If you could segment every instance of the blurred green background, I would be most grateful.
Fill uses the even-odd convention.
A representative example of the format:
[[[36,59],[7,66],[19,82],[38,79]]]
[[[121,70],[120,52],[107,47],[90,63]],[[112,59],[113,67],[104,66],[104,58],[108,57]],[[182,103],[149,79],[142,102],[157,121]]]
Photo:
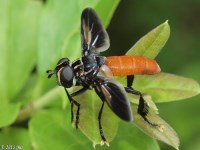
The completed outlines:
[[[47,80],[44,71],[55,65],[55,61],[62,56],[66,56],[74,58],[80,52],[67,53],[67,48],[73,49],[79,49],[80,40],[73,40],[80,36],[78,31],[80,24],[75,21],[79,18],[83,7],[91,7],[96,5],[96,0],[87,0],[85,1],[77,0],[78,4],[74,6],[72,1],[68,2],[61,0],[54,5],[53,0],[46,0],[45,4],[39,4],[39,0],[4,0],[0,0],[1,7],[0,14],[0,18],[8,19],[9,24],[3,24],[5,20],[0,20],[1,27],[0,30],[0,52],[1,57],[0,66],[3,71],[0,75],[1,84],[0,85],[0,125],[4,127],[0,129],[0,150],[2,144],[12,144],[23,145],[25,150],[33,149],[46,150],[40,145],[48,143],[48,149],[59,149],[58,144],[62,150],[63,138],[65,136],[66,141],[75,145],[72,149],[78,149],[82,146],[87,150],[89,145],[92,149],[92,144],[82,133],[71,128],[71,125],[66,129],[66,118],[70,117],[68,108],[62,112],[59,110],[64,103],[60,101],[52,104],[47,108],[58,106],[55,110],[50,110],[51,114],[42,111],[31,120],[31,123],[23,122],[19,124],[15,122],[20,107],[25,105],[34,100],[38,103],[34,106],[39,108],[47,104],[42,100],[65,98],[63,89],[55,89],[49,96],[47,92],[56,86],[53,80]],[[149,1],[121,0],[119,4],[115,1],[115,6],[109,5],[100,0],[97,11],[102,11],[101,17],[105,18],[109,11],[109,17],[102,22],[107,25],[111,13],[117,6],[109,25],[107,29],[111,42],[111,50],[104,53],[106,55],[123,55],[140,38],[152,29],[164,22],[168,19],[171,31],[171,35],[165,46],[156,58],[161,67],[162,71],[190,78],[200,82],[200,0],[188,0],[165,1],[153,0]],[[180,147],[181,150],[200,150],[200,120],[199,103],[200,95],[181,101],[157,104],[159,111],[161,117],[173,127],[178,134],[181,142]],[[133,150],[142,149],[154,149],[152,147],[159,149],[156,141],[146,135],[136,128],[131,128],[125,123],[121,123],[117,136],[111,144],[110,148],[97,146],[96,149],[129,149]],[[45,137],[38,138],[39,133],[45,135],[50,133],[44,129],[49,127],[54,128],[55,134],[52,133],[55,141],[50,143]],[[161,150],[169,150],[174,148],[160,142],[159,143]],[[65,3],[69,4],[68,8],[77,8],[77,10],[63,10]],[[10,50],[8,54],[2,50],[5,48]],[[5,113],[10,117],[7,123]],[[25,1],[33,1],[25,6]],[[64,20],[62,24],[55,24],[61,20]],[[63,128],[58,128],[55,124],[59,124]],[[4,33],[6,28],[9,28],[9,32]],[[6,104],[5,99],[13,104]],[[17,13],[20,10],[28,13]],[[20,28],[15,31],[15,25]],[[61,53],[55,53],[58,48]],[[22,16],[20,21],[17,15]],[[64,38],[66,41],[60,44]],[[60,11],[56,11],[60,6]],[[21,74],[22,70],[26,73]],[[10,6],[5,8],[1,6]],[[61,116],[57,118],[56,114]],[[29,125],[30,131],[27,130]],[[10,18],[6,18],[7,14]],[[40,124],[37,120],[41,120]],[[46,124],[50,121],[50,125]],[[39,16],[41,12],[41,19]],[[18,36],[20,32],[21,37]],[[68,119],[67,123],[70,124]]]
[[[156,58],[160,65],[163,72],[167,72],[191,78],[199,82],[200,82],[200,7],[200,1],[196,0],[186,1],[188,0],[164,1],[155,0],[147,1],[122,0],[117,9],[108,28],[108,31],[111,38],[111,48],[117,51],[117,54],[123,54],[128,49],[142,36],[154,27],[168,19],[171,31],[170,37],[165,46]],[[196,96],[196,97],[177,102],[157,104],[160,114],[177,132],[181,142],[180,149],[191,150],[196,150],[200,149],[200,114],[199,110],[200,102],[200,96]],[[165,149],[168,150],[172,148],[161,145],[161,149]]]

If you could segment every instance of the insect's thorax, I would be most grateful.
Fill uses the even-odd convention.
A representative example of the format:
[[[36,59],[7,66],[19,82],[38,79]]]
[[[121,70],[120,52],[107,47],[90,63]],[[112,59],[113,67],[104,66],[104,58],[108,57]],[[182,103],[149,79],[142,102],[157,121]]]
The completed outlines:
[[[88,82],[91,81],[92,81],[92,79],[96,76],[98,72],[100,67],[104,64],[105,60],[106,59],[102,56],[88,55],[90,56],[84,56],[76,60],[72,63],[72,67],[74,71],[75,77],[78,81],[80,79]]]

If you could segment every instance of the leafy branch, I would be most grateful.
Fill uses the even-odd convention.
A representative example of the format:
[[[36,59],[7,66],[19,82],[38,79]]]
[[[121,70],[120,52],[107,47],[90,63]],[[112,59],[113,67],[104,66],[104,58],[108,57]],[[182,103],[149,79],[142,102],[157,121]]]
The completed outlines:
[[[1,25],[0,23],[1,39],[0,48],[1,52],[0,59],[1,72],[0,77],[0,126],[2,129],[0,132],[0,144],[15,143],[19,145],[23,144],[28,149],[34,148],[39,150],[50,149],[77,149],[81,146],[86,149],[91,146],[91,141],[95,144],[100,144],[100,139],[97,119],[101,101],[92,90],[83,95],[76,98],[81,105],[80,118],[80,132],[76,132],[71,126],[70,117],[70,105],[64,105],[66,109],[60,109],[64,106],[59,99],[63,99],[64,102],[68,101],[65,96],[60,95],[61,93],[65,94],[62,88],[55,87],[55,82],[47,80],[44,74],[46,70],[55,65],[58,59],[65,56],[74,59],[80,57],[80,33],[79,35],[80,14],[83,8],[90,6],[96,9],[103,23],[107,25],[119,1],[117,0],[108,1],[104,0],[90,1],[76,1],[70,2],[65,0],[57,1],[49,0],[43,5],[38,1],[33,1],[19,0],[13,1],[9,0],[4,2],[0,0]],[[136,76],[134,88],[145,94],[145,99],[149,105],[150,109],[149,117],[153,122],[158,122],[164,126],[163,131],[150,127],[137,113],[138,97],[129,95],[133,110],[134,120],[133,124],[127,124],[121,121],[112,113],[110,109],[106,106],[103,113],[102,124],[107,141],[111,141],[111,147],[117,150],[122,145],[126,145],[126,149],[132,149],[133,146],[139,149],[147,149],[147,146],[151,149],[159,150],[157,142],[153,139],[140,132],[135,128],[134,124],[139,128],[144,132],[154,138],[164,142],[178,149],[179,145],[179,139],[175,131],[162,118],[158,116],[158,111],[154,102],[167,102],[184,99],[196,95],[200,93],[199,83],[193,80],[186,78],[166,73],[159,73],[161,74],[150,76]],[[125,55],[138,55],[153,58],[157,56],[169,38],[170,30],[168,20],[142,37]],[[19,124],[28,118],[28,127],[18,126],[13,125],[17,121]],[[36,64],[37,72],[30,73]],[[121,78],[116,79],[125,84],[125,79]],[[36,81],[31,79],[36,76]],[[81,133],[82,132],[87,138],[84,137]],[[22,20],[26,20],[25,24]],[[37,87],[34,91],[33,87]]]

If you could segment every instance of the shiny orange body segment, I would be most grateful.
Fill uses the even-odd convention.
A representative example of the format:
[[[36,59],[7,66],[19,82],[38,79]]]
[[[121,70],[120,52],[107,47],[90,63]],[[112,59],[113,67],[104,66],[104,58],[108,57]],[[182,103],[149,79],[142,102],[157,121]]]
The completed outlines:
[[[105,65],[107,65],[110,69],[114,77],[115,76],[122,76],[133,75],[152,74],[156,74],[160,72],[161,70],[159,66],[155,60],[147,58],[140,56],[109,56],[111,57],[106,57]]]

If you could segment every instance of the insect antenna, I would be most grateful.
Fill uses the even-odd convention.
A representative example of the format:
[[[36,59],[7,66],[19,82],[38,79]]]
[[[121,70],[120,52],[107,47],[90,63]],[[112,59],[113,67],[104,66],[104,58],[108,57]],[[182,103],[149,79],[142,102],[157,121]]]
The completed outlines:
[[[48,78],[51,78],[54,73],[55,75],[55,70],[47,70],[46,73],[48,74]]]

